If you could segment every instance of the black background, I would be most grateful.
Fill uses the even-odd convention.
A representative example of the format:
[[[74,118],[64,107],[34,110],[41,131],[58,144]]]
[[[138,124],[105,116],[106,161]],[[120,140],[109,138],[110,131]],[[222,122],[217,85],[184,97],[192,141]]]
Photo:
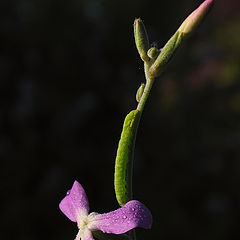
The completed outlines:
[[[138,87],[144,79],[143,66],[135,48],[133,36],[133,21],[137,16],[143,19],[151,40],[161,48],[182,22],[202,1],[192,0],[145,1],[135,0],[130,1],[98,0],[13,0],[0,2],[0,130],[1,186],[1,239],[35,240],[62,239],[74,239],[77,229],[76,224],[72,223],[60,212],[58,205],[75,179],[83,185],[88,195],[91,211],[108,212],[118,207],[114,194],[113,183],[114,159],[124,117],[128,112],[136,107],[135,94]],[[137,138],[134,167],[134,198],[143,202],[151,209],[153,216],[152,230],[138,230],[138,239],[163,239],[220,240],[239,239],[240,187],[240,59],[240,3],[235,0],[217,0],[213,10],[191,39],[185,42],[160,78],[156,80],[142,118]]]

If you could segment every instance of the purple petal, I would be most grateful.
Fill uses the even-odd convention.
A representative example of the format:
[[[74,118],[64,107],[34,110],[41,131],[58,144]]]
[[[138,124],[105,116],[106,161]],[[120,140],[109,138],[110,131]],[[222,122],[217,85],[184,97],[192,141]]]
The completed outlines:
[[[120,234],[124,233],[136,227],[141,227],[146,229],[151,228],[152,220],[152,216],[150,211],[145,205],[140,202],[136,200],[132,200],[127,203],[122,207],[114,211],[108,213],[102,214],[89,214],[90,219],[89,230],[100,230],[105,233],[109,233]]]
[[[75,181],[71,189],[72,190],[67,191],[67,193],[63,200],[60,202],[59,206],[61,210],[71,221],[75,222],[77,221],[77,217],[83,215],[81,214],[87,215],[89,210],[88,200],[85,192],[81,184],[76,181]]]

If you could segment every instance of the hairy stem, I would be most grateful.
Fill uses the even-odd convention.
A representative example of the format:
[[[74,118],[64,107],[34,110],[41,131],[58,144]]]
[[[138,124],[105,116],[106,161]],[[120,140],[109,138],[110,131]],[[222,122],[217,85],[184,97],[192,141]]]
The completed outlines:
[[[144,64],[144,68],[146,80],[146,84],[142,95],[137,107],[137,109],[140,113],[140,118],[142,113],[146,102],[150,93],[154,80],[154,78],[150,78],[148,72],[149,69],[151,65],[152,64],[148,63],[145,62]],[[136,234],[135,229],[134,229],[129,232],[129,235],[132,240],[136,240]],[[132,181],[132,173],[130,177],[131,179],[131,183]]]
[[[151,90],[154,80],[154,78],[150,78],[148,72],[149,69],[151,65],[149,63],[145,63],[144,66],[146,80],[146,84],[142,95],[137,107],[137,110],[142,114],[144,107]]]

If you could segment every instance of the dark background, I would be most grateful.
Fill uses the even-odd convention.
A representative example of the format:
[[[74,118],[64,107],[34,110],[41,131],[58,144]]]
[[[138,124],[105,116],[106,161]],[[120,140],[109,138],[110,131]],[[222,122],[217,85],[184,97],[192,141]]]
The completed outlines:
[[[142,63],[135,48],[133,36],[133,20],[139,16],[144,20],[151,42],[157,42],[161,48],[182,22],[202,1],[194,0],[142,1],[86,0],[18,0],[12,1],[2,0],[0,4],[0,143],[1,175],[1,239],[40,240],[56,239],[61,240],[74,239],[77,229],[76,224],[70,222],[59,210],[58,205],[76,178],[84,186],[89,199],[91,211],[108,212],[118,207],[114,194],[113,183],[114,159],[124,117],[128,112],[136,107],[135,94],[138,87],[144,79]],[[142,118],[137,139],[134,166],[134,198],[143,202],[151,209],[153,216],[152,230],[138,230],[138,239],[157,239],[226,240],[240,238],[240,72],[240,3],[236,0],[217,0],[214,9],[191,39],[185,42],[171,62],[165,72],[155,83]]]

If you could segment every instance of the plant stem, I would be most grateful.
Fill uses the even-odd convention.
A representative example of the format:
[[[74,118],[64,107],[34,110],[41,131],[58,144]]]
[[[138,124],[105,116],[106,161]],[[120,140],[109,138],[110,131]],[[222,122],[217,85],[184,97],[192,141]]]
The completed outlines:
[[[149,69],[151,65],[150,63],[144,63],[144,68],[146,80],[146,84],[141,98],[138,104],[137,109],[141,114],[142,114],[145,104],[150,93],[150,91],[152,87],[153,83],[155,79],[154,78],[150,78],[148,72]]]
[[[146,84],[142,95],[137,107],[137,109],[140,113],[140,118],[142,113],[146,102],[151,90],[154,80],[154,78],[150,78],[148,72],[149,69],[151,65],[150,63],[146,63],[145,61],[144,66],[144,68],[146,80]],[[129,236],[131,240],[136,240],[136,236],[135,229],[134,229],[129,232]],[[131,175],[131,181],[132,179],[132,173]]]
[[[150,91],[152,87],[154,80],[154,78],[150,78],[148,72],[149,69],[151,65],[151,63],[146,63],[145,61],[144,66],[144,68],[146,80],[146,84],[142,95],[137,107],[137,109],[140,113],[139,120],[140,120],[141,115],[143,111],[145,104],[150,93]],[[136,234],[135,229],[131,229],[133,230],[129,231],[129,236],[131,240],[136,240]],[[132,172],[131,170],[130,182],[129,184],[131,185],[132,183]],[[132,186],[129,187],[132,189]],[[138,126],[137,127],[138,129]]]
[[[135,229],[131,229],[133,230],[129,231],[129,236],[131,240],[136,240],[136,233]]]

